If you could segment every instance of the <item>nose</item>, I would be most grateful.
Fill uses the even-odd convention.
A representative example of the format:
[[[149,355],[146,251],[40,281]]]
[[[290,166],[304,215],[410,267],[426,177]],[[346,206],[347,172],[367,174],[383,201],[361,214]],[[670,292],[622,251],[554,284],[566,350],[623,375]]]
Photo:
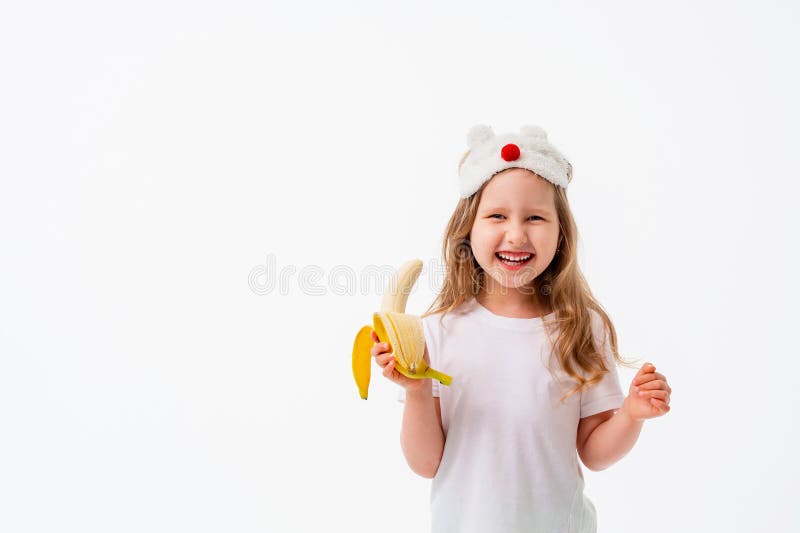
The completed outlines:
[[[513,223],[509,228],[506,235],[507,241],[512,245],[517,246],[521,246],[527,242],[527,236],[524,230],[524,226],[518,223]]]

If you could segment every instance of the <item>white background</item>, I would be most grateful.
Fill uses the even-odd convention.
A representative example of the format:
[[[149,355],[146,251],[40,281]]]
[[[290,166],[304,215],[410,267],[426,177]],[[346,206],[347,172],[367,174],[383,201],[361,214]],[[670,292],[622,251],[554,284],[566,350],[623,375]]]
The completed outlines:
[[[602,472],[585,471],[588,494],[598,508],[599,532],[798,531],[797,415],[798,245],[798,8],[794,2],[561,2],[435,3],[319,2],[163,2],[8,2],[0,10],[0,530],[7,532],[427,531],[429,482],[410,471],[398,445],[402,408],[395,389],[374,366],[369,401],[358,399],[350,362],[353,337],[379,304],[384,285],[360,279],[370,267],[392,268],[415,256],[427,265],[408,303],[409,312],[424,312],[436,294],[442,232],[457,199],[455,176],[469,127],[484,122],[499,133],[538,123],[575,166],[569,197],[580,229],[580,262],[593,291],[614,320],[623,356],[654,362],[673,387],[672,412],[647,422],[636,446],[622,461]],[[620,369],[626,391],[635,371]]]

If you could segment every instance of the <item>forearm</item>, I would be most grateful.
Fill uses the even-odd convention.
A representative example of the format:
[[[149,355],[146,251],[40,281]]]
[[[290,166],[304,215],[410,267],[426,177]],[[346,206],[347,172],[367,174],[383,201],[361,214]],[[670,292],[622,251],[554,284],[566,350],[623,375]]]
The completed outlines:
[[[436,413],[430,380],[426,380],[426,385],[419,391],[406,394],[401,433],[401,446],[407,462],[411,469],[416,473],[424,477],[430,478],[434,477],[443,453],[445,438]]]
[[[618,461],[632,449],[636,442],[643,426],[645,420],[636,420],[627,414],[624,408],[619,408],[611,418],[599,425],[592,431],[584,445],[581,457],[584,464],[591,470],[595,471],[604,470]]]

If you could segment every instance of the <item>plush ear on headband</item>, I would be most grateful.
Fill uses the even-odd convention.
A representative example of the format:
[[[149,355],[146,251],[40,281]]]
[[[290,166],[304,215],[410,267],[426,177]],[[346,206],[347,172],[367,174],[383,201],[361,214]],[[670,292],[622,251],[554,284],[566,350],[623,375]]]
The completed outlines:
[[[483,124],[479,124],[472,127],[469,131],[467,137],[467,144],[470,150],[474,150],[476,146],[495,136],[493,130],[488,126]]]
[[[534,125],[525,125],[520,128],[520,131],[523,136],[535,138],[543,140],[547,140],[547,135],[545,131],[541,127]]]

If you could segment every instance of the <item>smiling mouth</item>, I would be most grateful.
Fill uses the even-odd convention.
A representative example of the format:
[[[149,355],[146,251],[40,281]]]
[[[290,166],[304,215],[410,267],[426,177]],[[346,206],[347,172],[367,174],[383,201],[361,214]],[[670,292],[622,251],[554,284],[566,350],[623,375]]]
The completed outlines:
[[[510,266],[520,266],[525,264],[529,262],[533,258],[535,254],[528,254],[515,259],[509,259],[510,256],[503,257],[500,253],[496,253],[495,255],[501,263]]]

